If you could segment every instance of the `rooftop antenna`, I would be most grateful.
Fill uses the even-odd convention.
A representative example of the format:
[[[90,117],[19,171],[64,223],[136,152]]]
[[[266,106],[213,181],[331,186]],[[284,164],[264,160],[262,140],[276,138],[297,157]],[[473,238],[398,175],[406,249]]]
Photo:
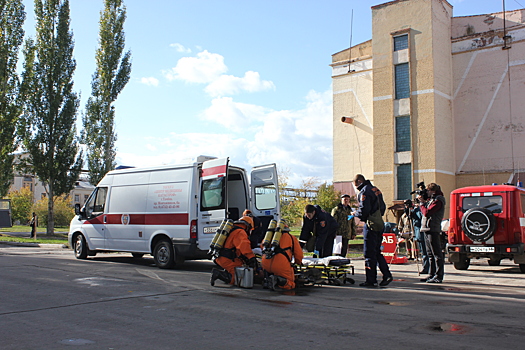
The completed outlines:
[[[502,48],[503,50],[507,50],[511,48],[511,46],[507,44],[510,42],[511,38],[511,36],[509,35],[507,35],[506,28],[506,15],[505,4],[505,0],[502,0],[503,12],[503,25],[504,37],[503,35],[504,44]]]
[[[353,23],[353,10],[352,8],[351,15],[351,24],[350,39],[349,56],[348,69],[348,73],[356,72],[354,71],[356,70],[352,70],[351,67],[351,55],[352,41]]]

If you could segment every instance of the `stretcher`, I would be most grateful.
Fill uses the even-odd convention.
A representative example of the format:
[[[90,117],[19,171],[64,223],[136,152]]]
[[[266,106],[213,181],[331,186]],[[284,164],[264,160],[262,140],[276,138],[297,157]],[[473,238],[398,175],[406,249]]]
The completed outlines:
[[[295,263],[294,268],[296,272],[296,283],[300,286],[325,285],[333,285],[340,286],[347,283],[354,284],[355,280],[350,277],[354,275],[354,267],[351,263],[350,259],[342,258],[338,256],[331,256],[324,258],[303,258],[301,265]]]

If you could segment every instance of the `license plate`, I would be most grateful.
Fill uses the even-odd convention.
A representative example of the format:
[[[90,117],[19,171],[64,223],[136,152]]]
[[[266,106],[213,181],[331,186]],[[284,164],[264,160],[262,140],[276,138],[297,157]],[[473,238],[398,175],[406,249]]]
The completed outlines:
[[[489,247],[481,246],[479,247],[470,247],[470,252],[478,252],[491,253],[495,252],[495,248],[493,247]]]
[[[206,234],[215,233],[219,227],[204,227],[203,232]]]

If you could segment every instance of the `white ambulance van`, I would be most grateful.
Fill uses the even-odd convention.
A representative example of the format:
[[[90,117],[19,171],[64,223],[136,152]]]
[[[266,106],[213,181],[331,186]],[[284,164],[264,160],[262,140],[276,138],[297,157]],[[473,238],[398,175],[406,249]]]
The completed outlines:
[[[193,164],[165,166],[152,168],[132,168],[111,171],[103,178],[94,190],[83,207],[77,205],[75,209],[76,215],[71,222],[68,237],[69,242],[77,259],[85,259],[99,252],[130,252],[135,257],[141,258],[144,254],[151,254],[158,268],[171,268],[182,264],[184,260],[207,259],[209,246],[216,230],[224,218],[238,219],[246,208],[261,219],[264,229],[272,219],[279,220],[280,208],[276,164],[253,167],[250,180],[244,168],[230,166],[228,158],[220,159],[201,156]]]

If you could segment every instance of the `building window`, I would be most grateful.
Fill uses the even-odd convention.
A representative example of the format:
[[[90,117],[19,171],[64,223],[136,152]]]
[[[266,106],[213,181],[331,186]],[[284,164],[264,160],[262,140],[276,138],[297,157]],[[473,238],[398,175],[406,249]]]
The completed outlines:
[[[409,71],[409,63],[404,63],[394,66],[395,70],[395,99],[401,99],[410,97]]]
[[[412,173],[411,164],[402,164],[397,166],[397,199],[401,200],[410,198],[410,193],[412,190],[412,182],[411,177]]]
[[[393,38],[394,40],[394,51],[398,51],[403,50],[408,48],[408,34],[405,35],[397,36]]]
[[[396,152],[402,152],[411,151],[411,147],[410,116],[395,117],[396,146]]]
[[[77,194],[75,194],[74,197],[74,201],[75,203],[79,203],[80,201],[80,196]]]

